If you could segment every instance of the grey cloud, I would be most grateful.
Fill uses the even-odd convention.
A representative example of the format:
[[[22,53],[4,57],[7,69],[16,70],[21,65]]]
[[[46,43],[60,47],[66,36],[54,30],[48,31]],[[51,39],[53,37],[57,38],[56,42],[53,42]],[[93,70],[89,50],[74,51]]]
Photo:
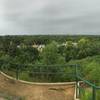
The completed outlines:
[[[85,1],[81,0],[1,0],[0,2],[0,6],[2,5],[1,9],[0,10],[0,33],[9,34],[29,34],[27,33],[34,34],[47,34],[51,33],[53,34],[60,33],[58,34],[65,33],[69,33],[74,34],[78,33],[91,34],[96,34],[94,33],[100,34],[100,27],[99,29],[100,23],[100,5],[99,7],[100,1],[98,0],[83,0]]]

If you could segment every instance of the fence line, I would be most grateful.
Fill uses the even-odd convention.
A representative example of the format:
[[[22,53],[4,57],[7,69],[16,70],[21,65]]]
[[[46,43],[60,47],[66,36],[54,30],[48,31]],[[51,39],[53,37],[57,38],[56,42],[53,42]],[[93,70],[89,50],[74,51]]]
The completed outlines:
[[[23,71],[27,71],[26,65],[27,66],[34,66],[28,71],[31,71],[32,69],[33,73],[37,74],[36,73],[40,74],[38,73],[40,73],[44,74],[42,73],[46,74],[44,73],[49,74],[54,74],[52,75],[56,74],[61,74],[66,72],[62,70],[61,67],[67,67],[65,66],[74,67],[74,70],[73,71],[75,72],[71,73],[65,73],[68,74],[73,74],[74,79],[75,77],[76,83],[76,98],[80,98],[80,91],[81,93],[80,86],[80,82],[78,81],[81,81],[86,84],[92,88],[92,92],[91,96],[92,100],[97,100],[96,93],[97,90],[100,90],[100,87],[95,85],[95,84],[92,83],[87,80],[83,79],[83,77],[81,77],[78,71],[78,69],[80,66],[76,64],[74,65],[67,65],[69,64],[65,65],[31,65],[21,64],[16,64],[10,63],[13,67],[14,65],[14,69],[12,70],[15,70],[16,74],[16,79],[18,80],[19,79],[19,75],[20,71],[25,70]],[[24,69],[20,69],[21,67],[19,66],[24,66]],[[38,72],[37,69],[34,68],[37,66],[38,70],[39,70]],[[41,66],[44,68],[45,69],[41,69]],[[50,70],[54,72],[49,72]],[[1,65],[3,63],[1,62],[0,62]],[[52,69],[51,66],[54,66]],[[2,72],[2,67],[1,70]],[[22,82],[24,82],[23,80]],[[30,83],[29,81],[28,83]],[[57,70],[57,73],[56,72]],[[53,84],[54,86],[54,83]]]

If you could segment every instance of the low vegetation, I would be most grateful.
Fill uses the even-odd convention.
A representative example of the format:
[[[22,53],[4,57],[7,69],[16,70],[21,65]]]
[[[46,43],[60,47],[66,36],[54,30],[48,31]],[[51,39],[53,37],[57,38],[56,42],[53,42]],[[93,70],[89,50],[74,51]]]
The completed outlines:
[[[69,64],[75,63],[73,64],[78,63],[81,65],[81,69],[83,73],[82,75],[87,79],[91,81],[96,83],[96,84],[100,83],[99,77],[100,67],[99,68],[100,62],[99,64],[100,58],[100,37],[92,36],[4,36],[0,37],[0,57],[2,68],[5,67],[11,71],[9,71],[12,75],[11,69],[14,68],[16,69],[16,66],[11,65],[12,63],[15,64],[20,64],[19,69],[23,69],[27,64],[27,70],[32,68],[28,67],[31,65],[49,65],[64,64],[71,63]],[[22,72],[20,78],[27,80],[25,79],[31,80],[27,78],[29,77],[27,76],[31,76],[33,77],[32,73],[26,73]],[[63,81],[67,79],[70,79],[67,81],[71,81],[73,79],[71,79],[64,74],[65,75],[61,75],[60,74],[61,78],[59,76],[59,81]],[[57,69],[53,66],[51,66],[53,70],[48,69],[49,73]],[[57,68],[60,69],[58,72],[62,69],[64,71],[73,70],[71,69],[66,69],[62,67],[61,68]],[[45,67],[41,67],[41,72],[42,71],[44,71]],[[44,81],[43,77],[46,79],[45,75],[41,75],[42,78]],[[58,74],[56,78],[54,79],[55,81],[58,80],[58,79],[55,79],[60,75]],[[37,68],[37,72],[38,70],[39,72],[40,68]],[[7,63],[3,63],[4,60]],[[41,47],[39,50],[38,47]],[[89,74],[86,74],[87,73]],[[64,78],[65,77],[67,78]]]
[[[0,66],[3,71],[8,74],[14,77],[16,77],[16,71],[20,72],[19,73],[19,78],[25,80],[30,81],[49,82],[56,82],[61,81],[59,82],[68,81],[73,81],[75,80],[75,76],[74,75],[66,74],[67,73],[73,73],[74,71],[75,70],[71,67],[65,66],[61,66],[55,67],[54,65],[78,64],[80,65],[78,69],[79,73],[83,78],[88,80],[93,83],[99,86],[100,84],[100,36],[1,36],[0,39]],[[85,97],[89,95],[89,93],[85,93],[84,95],[86,95]],[[48,65],[52,65],[53,66],[45,67]],[[40,67],[36,66],[38,65],[42,66]],[[85,98],[86,99],[82,98],[85,100],[89,100]]]

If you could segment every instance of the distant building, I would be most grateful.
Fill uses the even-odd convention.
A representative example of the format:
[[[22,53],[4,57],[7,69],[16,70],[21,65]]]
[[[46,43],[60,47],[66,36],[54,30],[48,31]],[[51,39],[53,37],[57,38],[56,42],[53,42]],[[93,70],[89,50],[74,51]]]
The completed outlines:
[[[38,49],[38,51],[42,52],[43,48],[45,48],[45,45],[41,44],[42,45],[38,45],[35,44],[31,46]]]
[[[60,46],[64,46],[67,47],[68,43],[67,42],[65,43],[59,44],[58,47]],[[72,41],[72,45],[76,47],[77,47],[77,44],[79,43],[73,42]]]

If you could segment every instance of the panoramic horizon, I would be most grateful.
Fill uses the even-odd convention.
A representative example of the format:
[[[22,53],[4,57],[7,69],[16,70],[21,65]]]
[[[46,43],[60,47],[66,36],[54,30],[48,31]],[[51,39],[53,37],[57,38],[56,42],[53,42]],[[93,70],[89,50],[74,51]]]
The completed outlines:
[[[17,34],[11,33],[13,34],[8,33],[6,34],[0,34],[0,36],[24,36],[22,35],[27,36],[40,36],[38,35],[42,36],[41,35],[45,36],[45,35],[49,36],[53,36],[57,35],[58,36],[62,35],[63,37],[63,35],[68,36],[80,36],[78,35],[87,36],[100,36],[100,34],[96,34],[92,33],[93,34],[89,33],[88,35],[88,33],[84,34],[85,33],[81,34],[83,33],[70,34],[72,33],[69,34],[65,33],[67,34],[61,33],[56,34],[58,33],[51,34],[53,33],[45,34],[34,34],[30,33],[32,34],[27,33],[25,34],[21,33],[23,34],[19,33],[21,34],[15,33]]]
[[[0,100],[100,100],[100,26],[100,0],[0,0]]]
[[[54,0],[29,0],[31,1],[25,0],[27,1],[23,0],[0,0],[0,35],[50,35],[57,34],[64,35],[62,34],[75,35],[100,35],[100,27],[99,29],[100,23],[100,5],[99,7],[100,1],[98,0],[93,1],[89,0],[85,0],[83,1],[77,0]]]

